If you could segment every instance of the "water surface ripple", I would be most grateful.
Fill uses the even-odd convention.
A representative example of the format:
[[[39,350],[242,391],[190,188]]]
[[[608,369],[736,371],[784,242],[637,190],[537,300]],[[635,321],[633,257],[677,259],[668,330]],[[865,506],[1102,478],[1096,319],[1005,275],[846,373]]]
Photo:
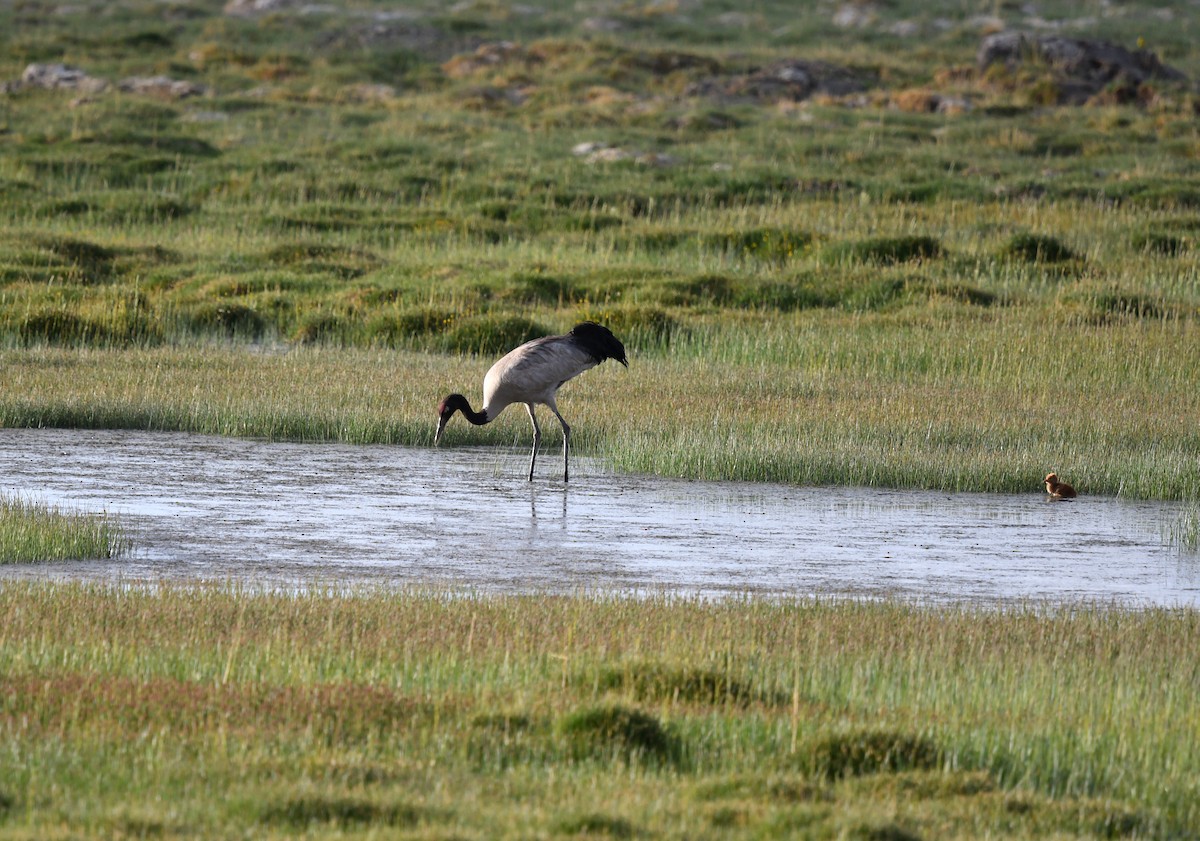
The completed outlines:
[[[754,591],[792,594],[887,595],[931,601],[1033,599],[1175,606],[1200,604],[1200,556],[1180,552],[1163,540],[1184,509],[1178,504],[1085,496],[1070,502],[1048,502],[1034,483],[1026,495],[994,495],[698,482],[616,474],[584,459],[575,461],[570,486],[561,483],[559,450],[544,451],[534,483],[526,482],[527,453],[519,449],[444,449],[262,442],[178,433],[0,429],[0,486],[8,493],[74,510],[117,514],[130,528],[136,549],[119,560],[0,566],[0,576],[117,580],[211,579],[305,584],[414,583],[465,585],[482,590],[672,589],[711,594]]]

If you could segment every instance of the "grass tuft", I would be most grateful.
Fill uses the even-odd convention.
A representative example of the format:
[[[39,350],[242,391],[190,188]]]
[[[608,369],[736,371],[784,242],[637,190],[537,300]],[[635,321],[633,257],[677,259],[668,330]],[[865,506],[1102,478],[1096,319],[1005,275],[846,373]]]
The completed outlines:
[[[1168,537],[1169,543],[1177,547],[1183,552],[1192,553],[1200,552],[1200,502],[1192,501],[1189,506],[1170,527]]]
[[[527,341],[548,335],[553,331],[530,319],[514,316],[481,315],[454,321],[443,334],[440,343],[443,349],[450,352],[464,354],[495,355],[504,353]]]
[[[191,310],[184,316],[190,331],[202,334],[208,333],[221,335],[227,338],[242,338],[254,340],[261,338],[268,324],[261,314],[251,307],[239,303],[219,302],[211,302]]]
[[[923,235],[875,238],[854,242],[833,244],[825,249],[826,257],[837,263],[851,262],[872,263],[885,265],[932,260],[942,256],[944,249],[940,242],[934,237]]]
[[[342,344],[349,328],[346,319],[338,315],[326,313],[314,313],[305,317],[297,327],[291,337],[294,342],[303,345],[326,344]]]
[[[35,243],[43,250],[54,256],[68,271],[70,275],[85,284],[105,281],[111,278],[113,271],[113,264],[116,254],[114,250],[88,241],[65,237],[48,236],[36,239]]]
[[[777,265],[805,255],[813,243],[813,235],[807,232],[773,227],[761,227],[752,229],[702,235],[701,240],[704,247],[732,258],[761,261]]]
[[[1170,257],[1180,257],[1189,247],[1188,241],[1184,237],[1174,234],[1163,232],[1150,231],[1135,234],[1131,239],[1131,244],[1134,249],[1149,254]]]
[[[1023,232],[1014,235],[1005,242],[1000,253],[1000,257],[1030,263],[1060,263],[1078,260],[1078,255],[1057,237]]]
[[[848,831],[847,837],[856,841],[921,841],[921,836],[910,831],[895,823],[888,823],[880,825],[874,825],[856,826]]]
[[[569,714],[559,722],[559,732],[566,740],[569,753],[576,759],[588,759],[636,761],[643,760],[670,762],[678,759],[680,747],[675,737],[671,735],[658,719],[644,712],[619,705],[608,705],[588,708]]]
[[[65,346],[71,346],[94,340],[102,332],[99,326],[80,316],[62,309],[48,309],[28,314],[17,323],[17,335],[22,344],[47,344]]]
[[[17,497],[0,496],[0,564],[90,559],[109,559],[119,557],[129,549],[129,541],[120,523],[110,516],[70,512]]]
[[[781,702],[781,698],[775,698],[753,689],[744,683],[719,670],[694,667],[669,667],[654,663],[639,663],[603,670],[595,679],[595,686],[602,691],[617,691],[631,694],[636,700],[646,702],[676,702],[718,705],[730,704],[743,706],[756,701]]]
[[[620,839],[633,838],[638,834],[635,825],[629,821],[619,817],[597,813],[589,813],[560,820],[555,827],[557,832],[568,835],[599,836]]]
[[[365,798],[336,794],[309,793],[264,804],[260,814],[261,823],[303,828],[315,825],[330,824],[338,826],[377,825],[392,827],[411,827],[421,819],[421,811],[407,803],[381,802]]]
[[[614,307],[592,307],[578,310],[576,320],[591,320],[605,325],[622,339],[627,348],[642,350],[667,347],[682,330],[680,323],[663,309],[646,306],[618,306]]]
[[[808,772],[828,778],[836,779],[888,772],[937,769],[942,764],[942,751],[931,740],[906,733],[882,730],[852,730],[848,732],[824,736],[809,744],[804,755]]]

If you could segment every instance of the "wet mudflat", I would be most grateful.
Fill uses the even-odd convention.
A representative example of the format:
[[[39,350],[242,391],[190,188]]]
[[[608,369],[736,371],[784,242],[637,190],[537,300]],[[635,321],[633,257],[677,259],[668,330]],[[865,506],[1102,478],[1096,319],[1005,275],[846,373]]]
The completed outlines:
[[[534,483],[526,482],[527,451],[497,449],[442,449],[259,442],[175,433],[0,429],[0,486],[4,491],[73,510],[116,514],[128,525],[136,548],[119,560],[0,567],[0,576],[117,580],[206,579],[288,584],[447,584],[484,590],[576,591],[589,588],[724,593],[756,592],[904,597],[929,601],[1014,599],[1085,600],[1137,605],[1200,605],[1200,558],[1167,545],[1164,536],[1183,511],[1179,504],[1087,497],[1071,502],[1048,502],[1037,489],[1016,496],[693,482],[609,473],[594,461],[573,460],[572,483],[563,486],[559,450],[543,452]]]

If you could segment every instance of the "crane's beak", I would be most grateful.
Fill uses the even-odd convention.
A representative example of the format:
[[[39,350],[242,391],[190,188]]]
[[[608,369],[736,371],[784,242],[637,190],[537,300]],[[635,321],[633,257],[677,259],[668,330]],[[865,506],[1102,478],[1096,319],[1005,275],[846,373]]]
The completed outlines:
[[[447,418],[443,416],[439,418],[435,434],[434,442],[434,446],[438,445],[443,432],[446,426]]]

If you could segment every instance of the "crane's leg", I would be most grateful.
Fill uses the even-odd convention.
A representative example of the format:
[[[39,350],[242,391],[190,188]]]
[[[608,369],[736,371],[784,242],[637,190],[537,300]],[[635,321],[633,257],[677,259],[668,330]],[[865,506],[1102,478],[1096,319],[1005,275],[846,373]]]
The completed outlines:
[[[558,411],[555,405],[548,404],[551,410],[557,418],[562,426],[564,438],[563,450],[564,466],[564,483],[568,482],[569,476],[569,447],[570,427]]]
[[[529,471],[529,481],[533,480],[534,467],[538,450],[540,445],[541,437],[540,428],[537,421],[535,413],[534,404],[527,402],[526,406],[534,431],[533,443]]]

